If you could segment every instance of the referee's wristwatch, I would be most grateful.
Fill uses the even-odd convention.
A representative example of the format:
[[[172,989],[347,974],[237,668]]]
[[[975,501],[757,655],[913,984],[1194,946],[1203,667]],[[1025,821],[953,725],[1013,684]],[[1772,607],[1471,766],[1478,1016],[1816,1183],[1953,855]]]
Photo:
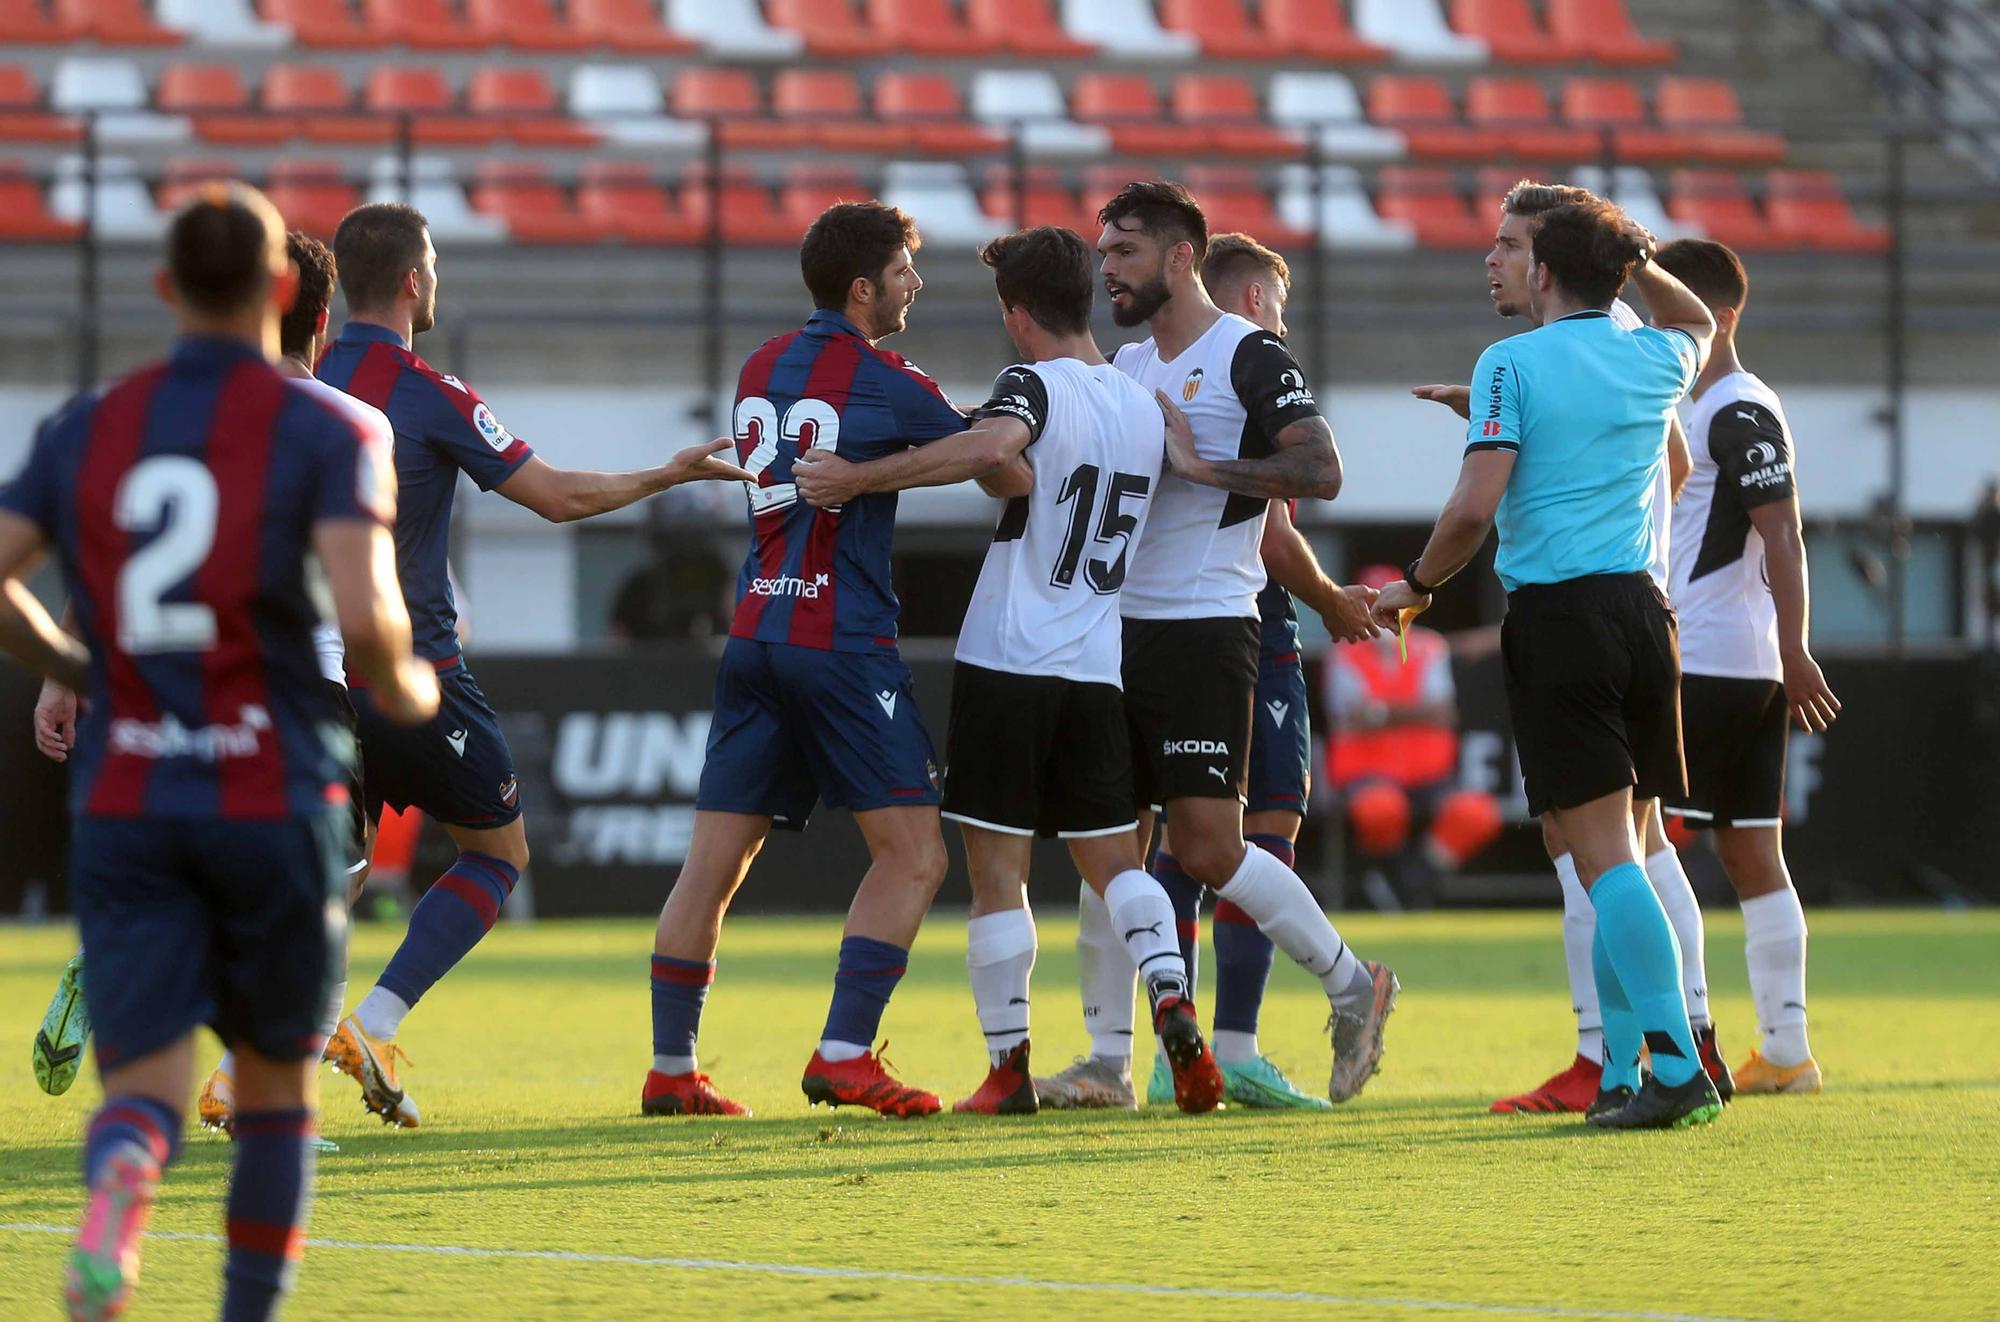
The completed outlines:
[[[1421,596],[1434,596],[1435,588],[1426,584],[1418,577],[1417,570],[1418,566],[1421,562],[1421,556],[1409,564],[1405,571],[1404,580],[1413,592]]]

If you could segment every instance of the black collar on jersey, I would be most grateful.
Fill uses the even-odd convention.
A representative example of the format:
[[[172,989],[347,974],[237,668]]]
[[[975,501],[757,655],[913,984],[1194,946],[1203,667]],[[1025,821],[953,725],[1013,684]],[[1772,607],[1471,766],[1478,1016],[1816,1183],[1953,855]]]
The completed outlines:
[[[371,323],[349,321],[343,325],[337,338],[338,342],[376,342],[389,343],[401,348],[407,348],[400,334],[386,327]]]
[[[1549,325],[1571,320],[1601,318],[1608,318],[1610,314],[1607,310],[1599,309],[1588,309],[1565,315]]]
[[[829,309],[822,308],[814,310],[806,324],[807,330],[815,330],[824,334],[847,333],[866,338],[857,326],[840,312]]]

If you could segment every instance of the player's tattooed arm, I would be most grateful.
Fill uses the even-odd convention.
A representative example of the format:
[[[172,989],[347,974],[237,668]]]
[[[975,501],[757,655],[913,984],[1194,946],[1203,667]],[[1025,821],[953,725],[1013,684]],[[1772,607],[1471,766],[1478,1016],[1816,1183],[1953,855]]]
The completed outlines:
[[[1234,493],[1264,499],[1311,498],[1333,500],[1342,486],[1342,463],[1330,428],[1321,415],[1302,417],[1285,425],[1272,440],[1275,453],[1260,459],[1217,461],[1202,459],[1196,451],[1191,426],[1179,406],[1162,392],[1155,393],[1167,421],[1167,456],[1170,469],[1182,479]]]
[[[21,579],[39,561],[47,543],[39,526],[10,512],[0,511],[0,649],[12,654],[23,666],[74,691],[85,685],[90,655],[81,642],[63,631]]]

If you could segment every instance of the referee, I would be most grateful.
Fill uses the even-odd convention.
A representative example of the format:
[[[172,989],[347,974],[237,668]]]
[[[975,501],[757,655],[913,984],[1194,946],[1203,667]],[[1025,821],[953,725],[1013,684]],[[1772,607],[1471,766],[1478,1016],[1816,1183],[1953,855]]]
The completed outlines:
[[[1676,939],[1640,861],[1630,819],[1633,799],[1683,795],[1677,622],[1646,570],[1654,557],[1654,506],[1667,456],[1667,423],[1701,367],[1715,329],[1710,311],[1686,287],[1651,261],[1652,238],[1609,203],[1595,201],[1547,210],[1532,234],[1528,293],[1537,330],[1491,345],[1475,367],[1468,441],[1458,482],[1421,557],[1376,601],[1377,618],[1393,626],[1400,611],[1427,609],[1434,589],[1470,562],[1497,520],[1497,572],[1509,595],[1501,644],[1508,699],[1530,812],[1551,815],[1569,845],[1596,912],[1594,970],[1604,1016],[1606,1068],[1589,1123],[1608,1128],[1668,1128],[1711,1122],[1722,1109],[1689,1030]],[[1658,327],[1624,331],[1608,314],[1629,276]],[[1640,1081],[1641,1042],[1651,1050],[1653,1073]]]

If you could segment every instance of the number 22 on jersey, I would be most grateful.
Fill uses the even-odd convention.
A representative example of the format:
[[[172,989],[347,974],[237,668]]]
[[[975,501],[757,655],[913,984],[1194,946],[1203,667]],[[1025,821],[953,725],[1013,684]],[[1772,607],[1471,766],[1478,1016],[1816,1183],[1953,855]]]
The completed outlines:
[[[795,460],[807,449],[836,448],[840,426],[839,413],[826,401],[811,397],[800,398],[786,409],[781,419],[772,400],[762,396],[747,396],[737,402],[733,417],[733,436],[741,455],[744,444],[752,446],[741,459],[742,468],[758,477],[758,484],[746,486],[752,516],[790,509],[798,500],[795,484],[788,482],[764,484],[763,474],[779,456],[781,444],[789,449],[789,457]]]

